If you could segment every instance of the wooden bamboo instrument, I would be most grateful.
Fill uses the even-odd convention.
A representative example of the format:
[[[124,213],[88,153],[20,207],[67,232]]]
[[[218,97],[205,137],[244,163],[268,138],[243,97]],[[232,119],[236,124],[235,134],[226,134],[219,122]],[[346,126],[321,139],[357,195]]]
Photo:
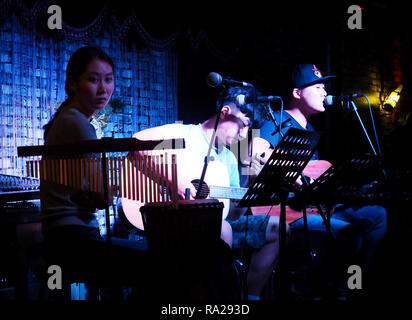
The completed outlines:
[[[117,196],[133,200],[142,200],[146,203],[162,204],[177,203],[177,174],[176,155],[163,151],[169,149],[177,149],[184,148],[184,139],[173,139],[150,141],[144,141],[133,138],[105,138],[98,140],[86,140],[73,144],[46,146],[32,146],[18,147],[18,156],[43,156],[43,158],[26,161],[27,176],[39,179],[44,182],[58,184],[77,190],[100,192],[104,192],[104,185],[103,176],[106,177],[109,192],[112,197]],[[123,152],[130,151],[127,156],[100,157],[97,153],[116,152]],[[144,154],[132,151],[141,151],[145,149]],[[104,167],[107,174],[101,174]],[[89,156],[92,152],[94,156]]]
[[[109,187],[108,191],[112,197],[120,197],[152,204],[163,204],[176,203],[177,199],[177,176],[176,155],[165,152],[161,154],[155,151],[149,152],[143,156],[138,153],[131,153],[126,156],[120,156],[106,157],[106,166],[107,178]],[[76,157],[71,158],[57,158],[26,161],[26,170],[27,177],[37,178],[41,181],[53,184],[59,184],[75,190],[98,192],[103,192],[102,169],[101,157]]]

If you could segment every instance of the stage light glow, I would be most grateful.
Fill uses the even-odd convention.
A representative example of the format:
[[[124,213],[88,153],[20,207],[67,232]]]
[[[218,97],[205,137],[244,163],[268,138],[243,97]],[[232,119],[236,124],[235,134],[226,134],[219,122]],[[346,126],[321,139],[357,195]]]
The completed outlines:
[[[393,110],[396,106],[399,100],[401,91],[402,91],[403,86],[401,83],[397,88],[388,95],[383,104],[383,108],[386,110]]]

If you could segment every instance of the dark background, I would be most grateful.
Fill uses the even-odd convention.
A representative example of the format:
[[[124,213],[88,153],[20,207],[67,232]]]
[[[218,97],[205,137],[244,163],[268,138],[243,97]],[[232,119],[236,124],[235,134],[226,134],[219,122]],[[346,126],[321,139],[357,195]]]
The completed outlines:
[[[285,83],[294,64],[302,62],[315,63],[324,74],[334,74],[339,77],[328,85],[329,93],[335,95],[356,93],[375,94],[379,100],[371,101],[381,146],[389,164],[403,162],[405,149],[400,142],[400,136],[409,135],[409,130],[398,126],[392,114],[384,113],[379,107],[384,97],[402,83],[404,87],[399,108],[404,116],[410,109],[410,58],[410,31],[408,27],[408,9],[406,5],[382,1],[340,2],[313,2],[307,3],[269,2],[192,2],[188,4],[137,1],[133,2],[107,1],[99,4],[82,1],[52,1],[62,7],[63,21],[74,27],[81,27],[90,24],[104,6],[108,5],[121,24],[133,12],[144,28],[155,38],[165,39],[179,29],[180,33],[175,45],[178,55],[178,118],[186,123],[202,122],[215,111],[215,102],[219,89],[208,87],[205,81],[206,75],[213,71],[237,80],[250,82],[265,95],[284,95]],[[325,133],[320,144],[321,157],[331,160],[356,152],[370,152],[369,147],[356,117],[338,107],[329,107],[325,113],[311,117],[315,128]],[[362,9],[362,30],[350,30],[346,24],[349,18],[348,7],[357,3]],[[372,133],[372,124],[365,101],[359,101],[360,113],[367,129]],[[130,31],[128,37],[129,41],[141,42],[138,35]],[[371,71],[375,73],[377,83],[372,86]],[[30,9],[36,1],[32,0],[25,2]]]
[[[391,168],[410,167],[409,153],[411,133],[410,124],[401,125],[399,120],[411,111],[411,38],[409,10],[405,2],[401,3],[378,1],[306,2],[259,2],[255,1],[230,3],[223,1],[217,3],[194,1],[188,4],[137,1],[133,3],[118,1],[110,1],[99,4],[82,1],[52,1],[62,7],[64,22],[77,28],[90,24],[98,14],[105,3],[112,8],[121,23],[132,11],[144,27],[154,38],[163,39],[177,31],[181,31],[175,47],[178,54],[178,118],[186,123],[195,123],[203,121],[214,113],[216,97],[220,89],[208,87],[205,81],[206,75],[211,71],[253,84],[265,95],[284,95],[285,83],[291,68],[295,63],[308,62],[316,64],[324,74],[334,74],[339,77],[328,85],[329,92],[334,95],[364,93],[376,99],[371,100],[373,113],[386,165]],[[410,285],[410,263],[406,262],[410,250],[412,235],[410,208],[399,202],[390,208],[388,235],[378,255],[373,286],[377,289],[374,297],[397,295]],[[355,116],[339,106],[332,106],[325,113],[312,117],[315,128],[325,133],[320,144],[320,156],[332,161],[357,152],[371,152]],[[397,111],[387,112],[379,108],[384,96],[396,88],[399,83],[404,85]],[[362,30],[351,30],[347,27],[348,7],[354,3],[362,7]],[[370,134],[372,130],[368,109],[364,101],[359,101],[359,111]],[[130,31],[129,40],[139,42],[139,36]],[[24,1],[31,9],[35,1]]]

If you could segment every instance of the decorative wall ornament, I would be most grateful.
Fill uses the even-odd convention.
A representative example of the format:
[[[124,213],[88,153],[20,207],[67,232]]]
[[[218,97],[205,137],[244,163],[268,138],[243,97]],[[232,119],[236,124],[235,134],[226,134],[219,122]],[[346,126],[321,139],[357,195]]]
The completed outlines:
[[[90,42],[109,25],[113,33],[118,35],[122,40],[126,40],[127,34],[131,31],[135,31],[146,46],[150,49],[158,51],[163,51],[172,49],[178,41],[187,41],[190,48],[196,51],[203,45],[214,57],[223,62],[229,62],[233,61],[237,58],[239,51],[238,47],[232,50],[227,52],[218,48],[209,37],[205,30],[201,30],[194,36],[190,29],[185,30],[180,26],[172,33],[164,39],[158,39],[152,36],[144,27],[137,17],[135,11],[131,11],[121,24],[110,6],[105,2],[97,16],[86,26],[79,28],[74,27],[64,22],[64,16],[62,29],[53,30],[52,36],[56,39],[63,39],[75,41]],[[40,23],[46,27],[47,23],[45,13],[50,5],[54,4],[53,1],[43,0],[37,0],[29,10],[22,0],[0,0],[0,24],[13,13],[16,15],[22,25],[30,29],[36,29],[36,22],[40,19],[44,19],[44,23]]]
[[[24,159],[17,157],[17,146],[38,145],[43,144],[43,126],[50,120],[58,106],[67,98],[64,87],[66,65],[72,53],[78,48],[85,45],[95,45],[106,51],[113,59],[115,66],[115,90],[109,106],[116,109],[112,114],[108,108],[107,114],[98,119],[98,134],[116,138],[129,137],[137,131],[150,127],[177,121],[177,52],[173,47],[160,51],[147,47],[137,47],[136,43],[131,43],[120,37],[109,24],[103,23],[107,17],[107,13],[102,13],[91,23],[92,27],[80,29],[84,37],[66,37],[62,32],[58,38],[50,37],[50,33],[45,33],[37,29],[36,18],[43,9],[47,12],[48,1],[37,1],[29,11],[22,1],[6,1],[0,1],[0,174],[24,175]],[[75,32],[73,27],[68,32]]]

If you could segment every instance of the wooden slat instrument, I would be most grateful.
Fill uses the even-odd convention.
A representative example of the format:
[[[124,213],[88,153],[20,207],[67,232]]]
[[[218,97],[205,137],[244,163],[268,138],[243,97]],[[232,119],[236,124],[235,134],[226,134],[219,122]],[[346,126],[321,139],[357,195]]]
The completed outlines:
[[[143,199],[148,203],[163,205],[170,204],[177,205],[177,177],[176,154],[165,152],[165,150],[184,148],[184,139],[173,139],[144,141],[133,138],[105,138],[98,140],[84,140],[73,144],[38,146],[26,146],[18,147],[18,156],[30,157],[39,156],[43,158],[26,161],[27,176],[37,178],[43,181],[61,185],[78,190],[100,192],[105,192],[107,237],[110,242],[109,200],[109,196],[118,196],[134,200]],[[129,152],[127,156],[106,156],[110,152]],[[139,152],[133,151],[144,151],[144,155]]]

